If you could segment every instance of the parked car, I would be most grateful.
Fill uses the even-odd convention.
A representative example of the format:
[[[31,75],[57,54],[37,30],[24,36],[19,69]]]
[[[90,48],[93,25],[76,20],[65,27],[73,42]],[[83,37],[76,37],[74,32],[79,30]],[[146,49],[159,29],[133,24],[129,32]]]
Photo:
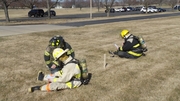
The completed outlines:
[[[136,12],[137,11],[139,11],[143,8],[141,7],[135,7]]]
[[[43,17],[44,15],[44,10],[42,9],[33,9],[28,12],[28,17]]]
[[[157,13],[159,11],[156,9],[152,8],[148,8],[146,9],[146,7],[143,7],[140,11],[140,12],[145,13],[146,13],[146,11],[147,9],[147,13]]]
[[[122,8],[115,8],[115,11],[118,12],[124,12],[126,10]]]
[[[114,8],[110,8],[110,12],[109,10],[110,13],[115,13],[115,9]],[[107,13],[107,10],[105,10],[105,13]]]
[[[127,7],[127,11],[136,11],[136,8],[134,7]]]
[[[180,10],[180,5],[175,5],[174,8],[174,10],[178,10],[176,9]]]
[[[50,15],[52,16],[56,16],[56,12],[54,10],[50,10]],[[48,16],[48,11],[47,11],[43,14],[46,16]]]
[[[166,9],[161,8],[157,8],[158,12],[166,12]]]

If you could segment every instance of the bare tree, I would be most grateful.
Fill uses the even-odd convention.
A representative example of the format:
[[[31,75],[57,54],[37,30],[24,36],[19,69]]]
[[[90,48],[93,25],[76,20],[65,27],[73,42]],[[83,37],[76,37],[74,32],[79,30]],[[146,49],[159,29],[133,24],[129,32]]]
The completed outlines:
[[[10,22],[10,20],[8,10],[9,5],[14,2],[19,1],[17,0],[0,0],[0,3],[2,3],[3,7],[6,20],[6,22]]]
[[[104,6],[105,6],[107,13],[107,17],[109,17],[110,10],[112,7],[115,1],[116,0],[105,0]]]
[[[51,15],[50,12],[51,8],[53,8],[56,4],[57,6],[58,0],[54,1],[56,2],[51,2],[50,0],[46,0],[47,2],[48,15],[48,19],[51,19]]]
[[[146,9],[146,14],[147,12],[148,6],[152,4],[153,2],[152,1],[154,0],[144,0],[143,5],[144,5]]]
[[[168,0],[168,3],[171,7],[173,11],[174,6],[179,3],[179,0]]]
[[[123,0],[124,4],[127,4],[129,6],[133,5],[133,1],[135,0]]]
[[[19,4],[20,3],[26,7],[32,9],[33,9],[36,4],[37,7],[38,3],[38,0],[19,0]]]

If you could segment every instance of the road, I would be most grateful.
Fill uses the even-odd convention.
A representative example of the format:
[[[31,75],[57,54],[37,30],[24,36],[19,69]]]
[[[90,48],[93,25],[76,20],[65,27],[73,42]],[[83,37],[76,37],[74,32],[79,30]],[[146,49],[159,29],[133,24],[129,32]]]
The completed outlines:
[[[92,20],[77,22],[73,22],[65,23],[50,25],[46,24],[48,25],[43,24],[41,25],[26,25],[10,26],[0,26],[0,36],[5,36],[12,35],[23,34],[35,32],[55,30],[64,29],[72,28],[77,27],[88,25],[98,24],[111,23],[115,22],[130,21],[135,20],[150,19],[164,17],[176,16],[180,16],[180,12],[172,12],[174,13],[170,13],[154,14],[148,14],[145,16],[138,16],[122,18],[115,18],[100,20]]]

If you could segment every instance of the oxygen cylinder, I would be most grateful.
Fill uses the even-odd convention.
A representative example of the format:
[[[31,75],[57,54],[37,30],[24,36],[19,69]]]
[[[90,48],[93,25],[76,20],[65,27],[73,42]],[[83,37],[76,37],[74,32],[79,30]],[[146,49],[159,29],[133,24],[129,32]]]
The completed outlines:
[[[143,38],[141,37],[139,37],[139,41],[142,47],[142,48],[146,48],[147,47]]]
[[[88,73],[87,64],[85,59],[81,59],[83,60],[80,60],[80,64],[82,68],[82,78],[84,79],[88,78]]]

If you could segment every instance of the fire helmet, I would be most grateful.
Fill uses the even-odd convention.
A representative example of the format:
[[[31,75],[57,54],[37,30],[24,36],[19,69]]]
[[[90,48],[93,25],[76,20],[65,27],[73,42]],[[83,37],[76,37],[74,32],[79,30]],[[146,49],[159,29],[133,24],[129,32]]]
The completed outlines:
[[[123,39],[129,32],[129,31],[125,29],[121,31],[120,35]]]
[[[60,46],[61,48],[64,47],[64,42],[65,44],[63,37],[58,35],[57,35],[53,37],[52,37],[49,42],[50,45],[53,46]]]
[[[53,50],[53,57],[56,61],[58,59],[70,49],[63,50],[62,48],[57,48]]]

